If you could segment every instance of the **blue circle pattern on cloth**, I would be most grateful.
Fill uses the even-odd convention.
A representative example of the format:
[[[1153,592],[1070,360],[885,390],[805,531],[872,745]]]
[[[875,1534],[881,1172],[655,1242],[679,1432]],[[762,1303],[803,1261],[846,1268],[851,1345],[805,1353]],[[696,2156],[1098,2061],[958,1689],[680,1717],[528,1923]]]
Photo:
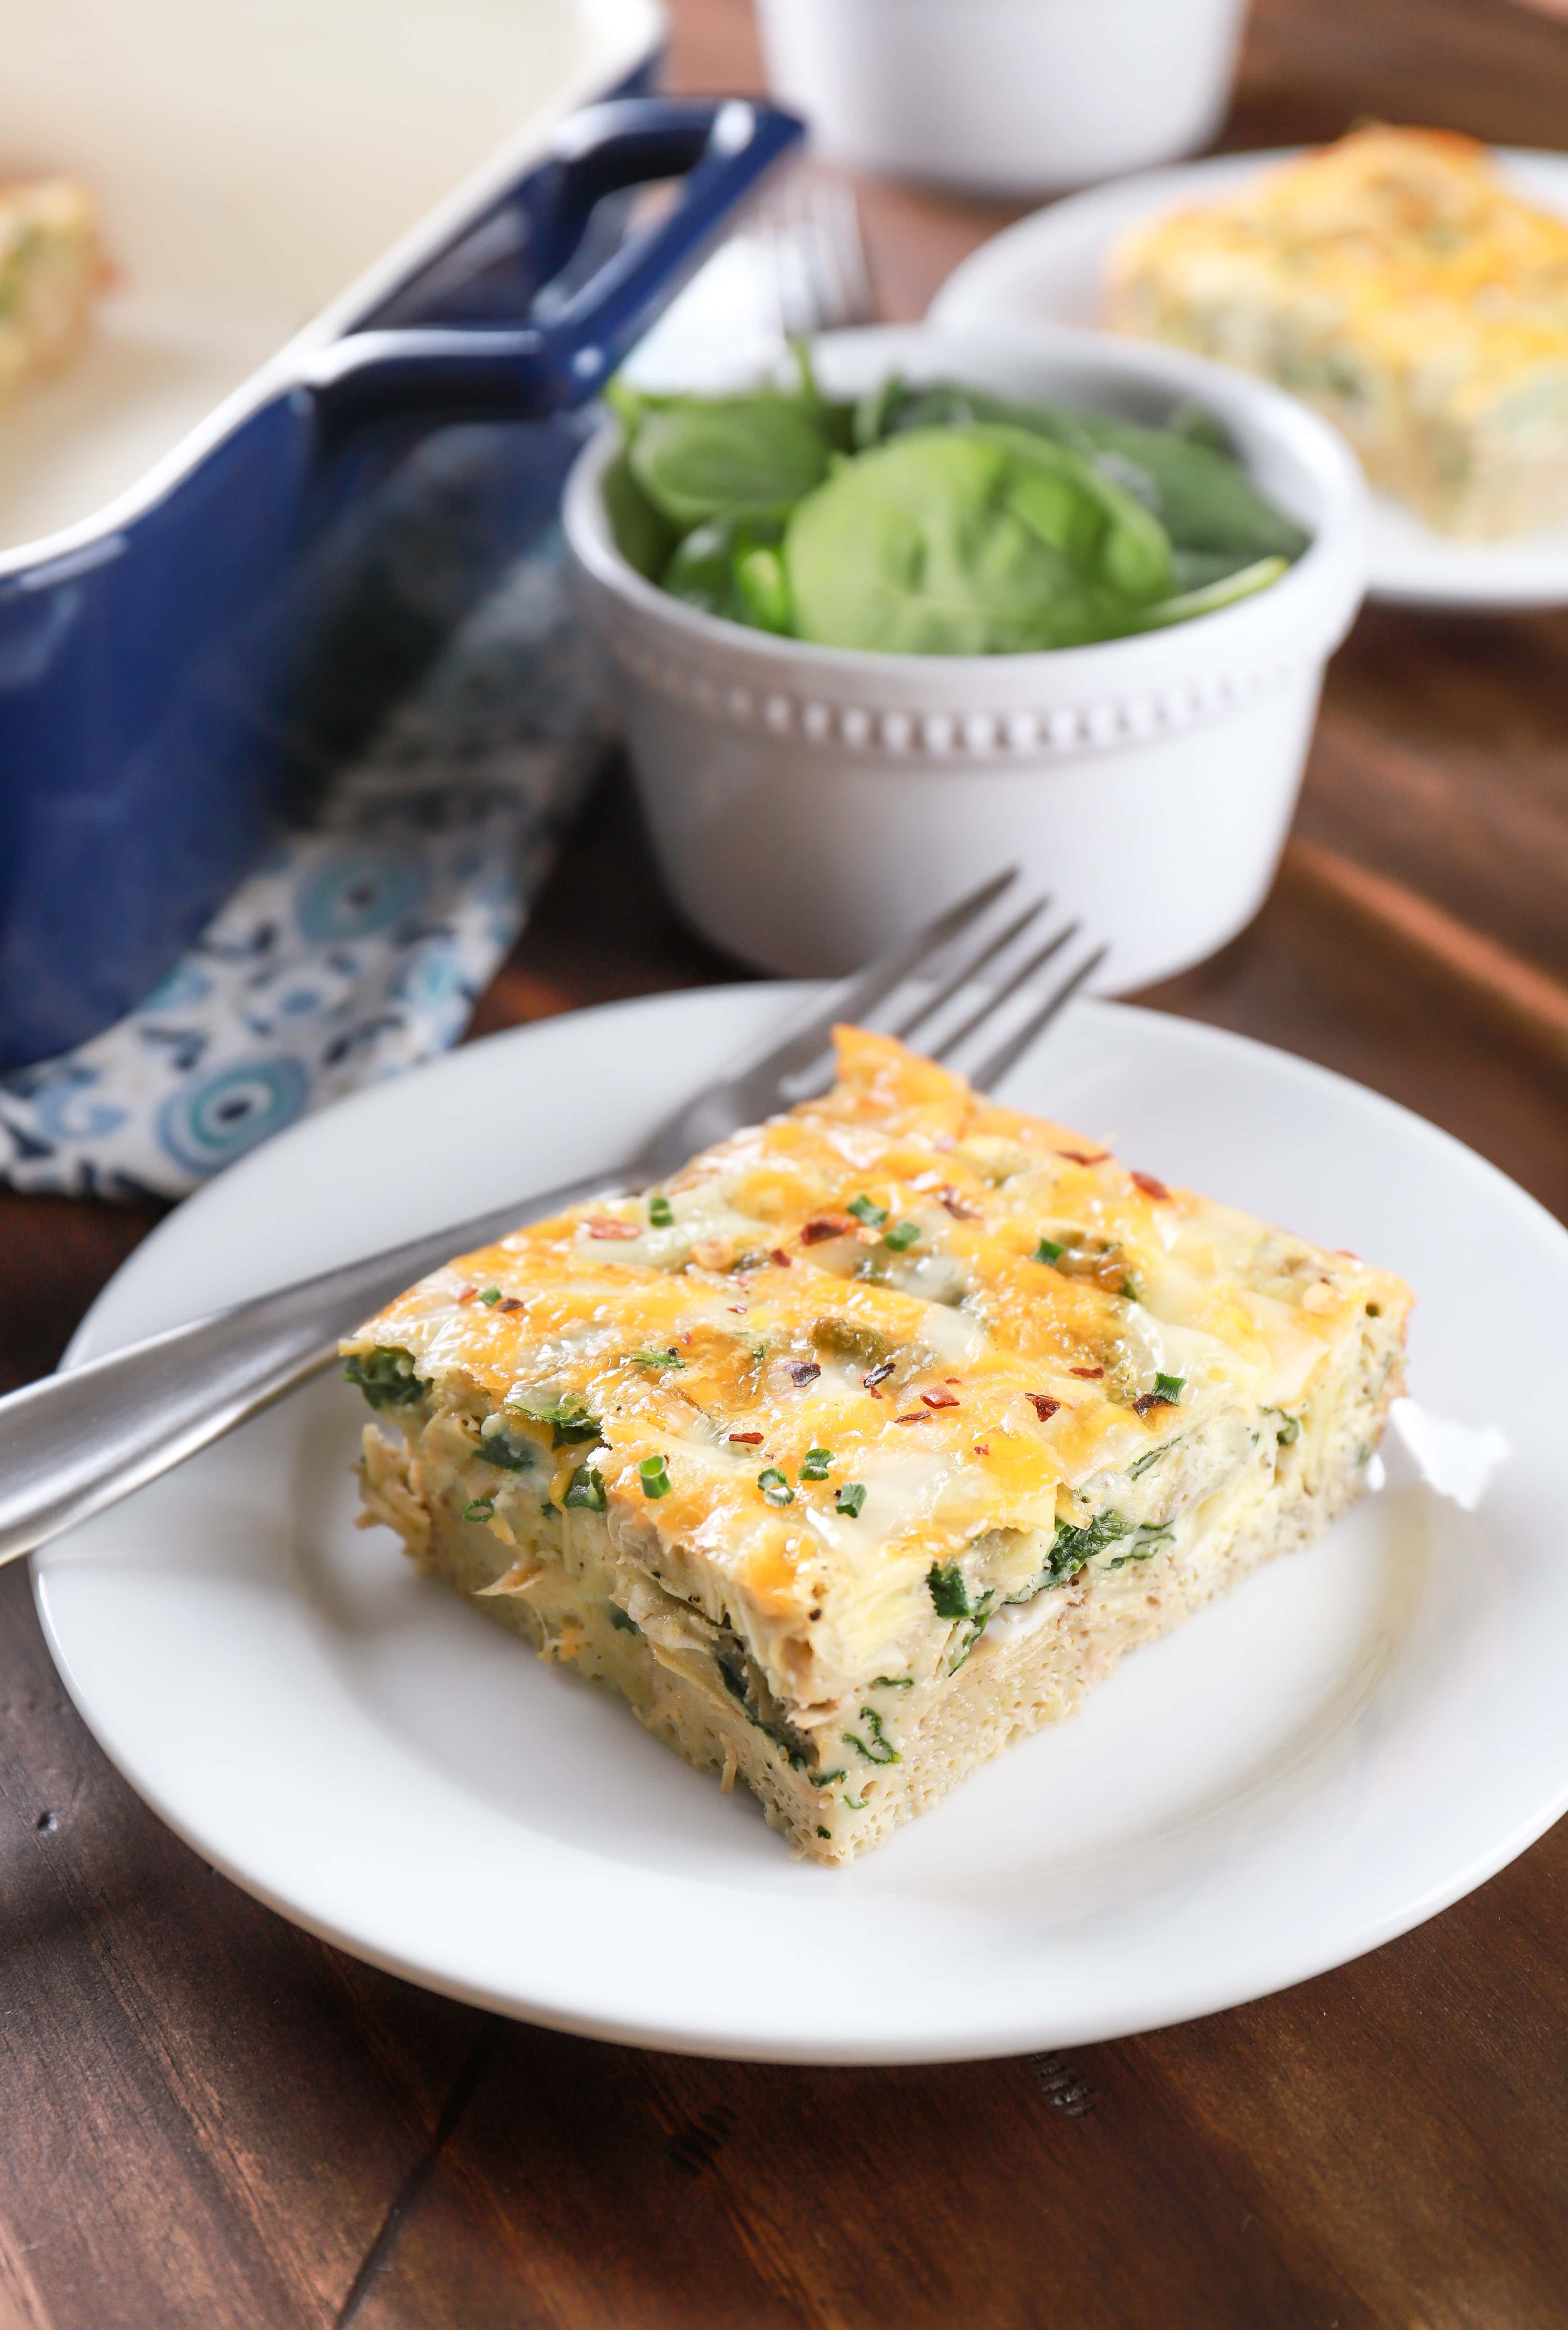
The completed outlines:
[[[304,1065],[296,1058],[287,1056],[240,1064],[175,1089],[157,1113],[156,1132],[166,1154],[201,1179],[207,1176],[304,1113],[310,1096],[310,1080]]]
[[[558,535],[518,562],[499,591],[471,617],[369,753],[337,778],[315,825],[292,832],[232,896],[185,958],[129,1018],[63,1057],[0,1077],[0,1180],[16,1188],[116,1197],[180,1196],[311,1109],[451,1046],[512,942],[609,738],[603,673],[570,619]]]

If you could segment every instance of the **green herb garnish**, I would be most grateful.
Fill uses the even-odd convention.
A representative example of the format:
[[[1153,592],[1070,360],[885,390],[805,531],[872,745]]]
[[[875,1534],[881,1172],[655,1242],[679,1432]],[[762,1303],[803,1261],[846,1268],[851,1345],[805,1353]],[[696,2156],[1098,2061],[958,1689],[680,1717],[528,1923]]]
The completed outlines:
[[[956,1561],[933,1563],[928,1574],[927,1583],[932,1603],[939,1616],[951,1620],[974,1616],[962,1571]]]
[[[867,1227],[880,1227],[888,1220],[890,1208],[878,1206],[866,1195],[861,1193],[849,1202],[845,1210]]]
[[[367,1352],[352,1354],[345,1363],[345,1378],[359,1387],[373,1409],[411,1405],[420,1397],[428,1386],[415,1374],[413,1355],[401,1347],[377,1347]]]
[[[836,1501],[836,1510],[847,1517],[857,1518],[863,1510],[867,1495],[867,1490],[864,1484],[851,1482],[845,1484],[839,1489]]]
[[[497,1468],[524,1473],[534,1468],[537,1453],[534,1444],[524,1435],[513,1434],[498,1422],[498,1428],[491,1432],[482,1432],[474,1452],[483,1461]]]
[[[650,1226],[659,1228],[666,1228],[673,1226],[675,1218],[672,1207],[667,1198],[661,1194],[656,1194],[648,1199],[647,1208]]]
[[[658,1499],[670,1492],[671,1486],[663,1453],[645,1458],[639,1462],[638,1469],[645,1496],[650,1499]]]
[[[1186,1378],[1157,1371],[1154,1388],[1157,1397],[1173,1404],[1177,1404]]]
[[[913,1687],[914,1677],[909,1676],[895,1678],[883,1675],[874,1679],[873,1688],[909,1689]]]
[[[493,1286],[478,1293],[478,1299],[486,1308],[492,1308],[502,1300],[501,1291],[498,1286]]]
[[[651,1370],[679,1370],[684,1369],[685,1361],[673,1348],[662,1350],[647,1350],[632,1353],[629,1361],[638,1367]]]
[[[562,1501],[564,1509],[603,1512],[606,1509],[606,1498],[600,1476],[590,1465],[581,1465],[575,1470]]]
[[[640,1637],[642,1629],[629,1615],[617,1605],[610,1604],[610,1622],[614,1628]]]
[[[770,1505],[781,1507],[794,1502],[794,1492],[789,1485],[785,1473],[776,1466],[764,1469],[758,1476],[758,1483],[767,1502]]]
[[[895,1252],[904,1252],[918,1240],[922,1232],[919,1223],[905,1219],[894,1224],[885,1234],[883,1241],[884,1246]]]
[[[1034,1262],[1045,1264],[1054,1264],[1066,1250],[1064,1245],[1042,1236],[1032,1257]]]
[[[1294,1444],[1299,1436],[1300,1424],[1299,1418],[1285,1414],[1281,1411],[1274,1411],[1282,1417],[1277,1435],[1277,1444],[1288,1446]]]
[[[507,1396],[507,1405],[534,1422],[550,1427],[553,1449],[601,1438],[600,1422],[588,1408],[579,1394],[569,1393],[554,1403],[540,1400],[527,1392],[515,1390]]]
[[[827,1448],[814,1447],[807,1452],[800,1469],[800,1479],[804,1482],[821,1482],[827,1480],[832,1460],[832,1452]]]
[[[487,1497],[471,1501],[464,1508],[463,1518],[467,1520],[486,1520],[493,1516],[495,1510],[495,1501]]]
[[[859,1736],[846,1733],[843,1735],[847,1744],[855,1748],[864,1759],[877,1765],[890,1765],[902,1762],[902,1757],[891,1740],[887,1738],[881,1716],[871,1706],[864,1706],[861,1710],[861,1717],[871,1735],[872,1744],[868,1746]]]

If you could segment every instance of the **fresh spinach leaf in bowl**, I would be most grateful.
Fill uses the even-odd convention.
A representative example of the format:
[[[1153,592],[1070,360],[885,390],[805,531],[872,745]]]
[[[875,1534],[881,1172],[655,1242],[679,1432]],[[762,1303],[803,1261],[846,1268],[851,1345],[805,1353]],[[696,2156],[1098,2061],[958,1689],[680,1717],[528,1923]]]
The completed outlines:
[[[705,613],[827,646],[902,654],[980,656],[1082,645],[1185,621],[1270,585],[1307,546],[1308,535],[1256,491],[1206,414],[1184,408],[1161,430],[1075,408],[1012,403],[952,382],[914,386],[893,378],[853,407],[823,397],[802,351],[798,385],[725,397],[612,395],[627,441],[605,475],[605,505],[621,554],[646,577]]]

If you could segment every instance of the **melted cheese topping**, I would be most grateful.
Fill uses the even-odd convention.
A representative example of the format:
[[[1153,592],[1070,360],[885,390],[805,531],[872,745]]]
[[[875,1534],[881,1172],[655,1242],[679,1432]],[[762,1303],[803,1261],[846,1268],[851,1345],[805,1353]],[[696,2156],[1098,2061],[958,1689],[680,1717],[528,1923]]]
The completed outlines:
[[[1568,223],[1518,198],[1501,182],[1486,147],[1458,135],[1372,127],[1274,172],[1223,204],[1169,213],[1124,238],[1111,261],[1112,296],[1157,283],[1165,298],[1190,309],[1249,300],[1262,306],[1287,305],[1310,322],[1314,334],[1358,349],[1462,422],[1568,359]]]
[[[890,1039],[844,1028],[835,1091],[703,1154],[655,1196],[585,1205],[452,1264],[397,1300],[349,1347],[405,1350],[441,1397],[466,1399],[540,1445],[553,1501],[587,1460],[608,1496],[612,1530],[628,1518],[656,1533],[656,1571],[702,1595],[705,1578],[761,1635],[817,1624],[841,1645],[892,1641],[930,1610],[927,1574],[990,1531],[1053,1533],[1061,1520],[1082,1523],[1148,1454],[1230,1409],[1299,1405],[1365,1306],[1401,1315],[1409,1298],[1399,1282],[1137,1171],[1066,1128],[997,1107]],[[581,1418],[576,1443],[560,1445],[562,1417]]]

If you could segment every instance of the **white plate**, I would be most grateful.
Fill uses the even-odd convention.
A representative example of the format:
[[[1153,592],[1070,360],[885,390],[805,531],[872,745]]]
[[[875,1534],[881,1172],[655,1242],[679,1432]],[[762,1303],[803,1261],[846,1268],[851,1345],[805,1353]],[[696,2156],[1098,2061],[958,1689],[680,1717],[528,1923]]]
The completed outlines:
[[[1392,1264],[1417,1286],[1413,1384],[1428,1409],[1474,1425],[1501,1424],[1513,1447],[1474,1517],[1416,1484],[1370,1498],[1314,1550],[1276,1562],[1167,1642],[1133,1655],[1076,1719],[1017,1748],[847,1872],[794,1862],[751,1800],[687,1769],[609,1696],[537,1661],[466,1605],[415,1577],[389,1533],[354,1531],[349,1467],[364,1410],[341,1380],[317,1384],[39,1558],[39,1602],[56,1660],[84,1719],[133,1786],[208,1860],[296,1921],[373,1962],[454,1995],[556,2026],[690,2051],[827,2063],[962,2059],[1110,2037],[1246,2001],[1350,1958],[1431,1916],[1521,1852],[1568,1803],[1566,1353],[1568,1237],[1528,1197],[1438,1131],[1327,1073],[1237,1038],[1149,1012],[1083,1003],[1011,1078],[1008,1098],[1056,1113],[1146,1166]],[[799,991],[754,986],[671,996],[509,1032],[344,1103],[279,1139],[186,1203],[127,1264],[77,1338],[78,1359],[262,1286],[606,1162]]]
[[[1110,247],[1128,228],[1173,207],[1217,201],[1302,148],[1224,156],[1138,174],[1044,208],[993,238],[957,268],[932,301],[929,319],[950,329],[1039,322],[1094,327],[1101,319],[1100,284]],[[1499,542],[1470,543],[1440,534],[1387,497],[1373,495],[1370,516],[1370,596],[1412,604],[1480,611],[1568,602],[1568,524]],[[1497,148],[1495,158],[1520,193],[1545,208],[1568,217],[1568,154]]]

